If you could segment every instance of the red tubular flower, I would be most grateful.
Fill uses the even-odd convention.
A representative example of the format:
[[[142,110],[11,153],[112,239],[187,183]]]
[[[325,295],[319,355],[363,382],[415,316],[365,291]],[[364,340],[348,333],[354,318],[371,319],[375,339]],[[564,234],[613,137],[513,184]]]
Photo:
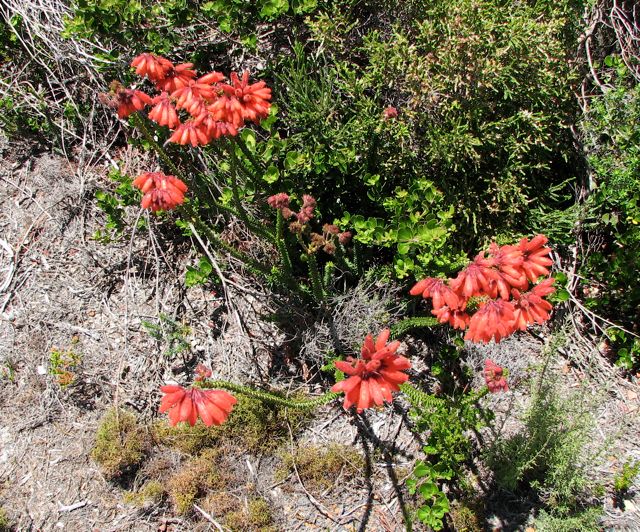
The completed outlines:
[[[150,97],[142,91],[125,88],[119,88],[116,94],[117,98],[117,112],[119,118],[123,119],[134,113],[143,109],[146,105],[150,105],[152,101]]]
[[[446,305],[451,309],[464,309],[466,301],[450,288],[443,280],[429,277],[418,282],[410,291],[410,295],[421,295],[425,298],[431,297],[434,311]]]
[[[548,278],[532,288],[532,290],[525,293],[521,293],[517,290],[513,289],[514,317],[515,315],[514,329],[526,330],[527,326],[535,322],[541,324],[549,319],[549,313],[552,309],[552,305],[547,301],[542,298],[556,291],[551,285],[556,281],[552,278]]]
[[[526,289],[528,286],[528,281],[522,266],[524,259],[522,251],[518,246],[507,245],[503,246],[498,246],[493,242],[489,249],[489,253],[500,273],[501,278],[506,287],[506,296],[500,286],[499,291],[503,299],[509,299],[508,293],[510,288]]]
[[[132,184],[143,192],[144,195],[142,199],[141,206],[154,212],[160,210],[169,210],[173,209],[184,202],[184,195],[188,189],[186,185],[179,179],[174,176],[169,175],[159,172],[146,172],[137,177]]]
[[[210,140],[205,127],[203,127],[201,119],[191,119],[181,124],[180,124],[169,139],[169,142],[185,145],[190,144],[194,147],[201,145],[206,145]]]
[[[196,71],[192,70],[193,64],[191,63],[186,63],[173,66],[167,71],[163,79],[159,79],[155,81],[156,86],[159,90],[171,93],[188,85],[190,81],[194,79],[197,75]]]
[[[149,112],[148,117],[155,122],[162,126],[166,126],[170,129],[175,129],[181,124],[177,113],[171,101],[167,92],[162,92],[160,95],[155,97],[152,101],[154,108]]]
[[[548,256],[551,252],[550,248],[545,246],[548,240],[546,236],[542,235],[537,235],[529,241],[526,237],[521,240],[519,247],[523,254],[523,260],[522,267],[527,277],[530,281],[535,283],[540,276],[547,276],[550,274],[548,267],[554,263]]]
[[[489,359],[485,359],[485,366],[483,371],[486,384],[490,392],[495,393],[501,391],[508,391],[509,389],[505,376],[503,375],[504,369]]]
[[[387,344],[390,334],[389,329],[385,329],[378,336],[375,341],[370,333],[365,339],[361,352],[362,358],[358,359],[349,358],[345,361],[335,361],[335,367],[344,373],[349,377],[335,384],[330,390],[334,392],[345,392],[344,409],[347,410],[355,404],[359,413],[373,405],[382,406],[386,402],[392,402],[392,391],[400,391],[399,384],[408,381],[408,375],[402,371],[411,368],[411,363],[403,356],[395,354],[401,342],[395,341]]]
[[[249,71],[245,71],[241,80],[236,73],[231,73],[230,78],[231,84],[221,84],[220,88],[226,93],[230,100],[236,100],[240,105],[243,118],[257,123],[263,118],[267,117],[269,113],[271,94],[271,89],[267,87],[265,82],[261,81],[254,84],[249,85]]]
[[[513,326],[515,318],[513,305],[505,300],[499,299],[497,300],[490,300],[482,305],[470,319],[468,332],[465,336],[465,340],[488,343],[493,337],[497,343],[503,338],[509,335],[514,331]]]
[[[449,286],[457,293],[467,298],[483,295],[490,295],[495,289],[490,282],[499,280],[499,275],[497,271],[491,268],[494,264],[492,259],[485,259],[482,253],[476,256],[473,262],[460,272],[456,278],[449,281]]]
[[[212,80],[218,80],[223,79],[223,75],[217,72],[213,72],[202,77],[197,80],[192,79],[184,86],[175,90],[171,93],[171,97],[176,100],[176,106],[180,109],[184,109],[194,116],[201,114],[205,109],[206,102],[215,98],[217,93],[217,88],[211,85]]]
[[[456,309],[451,309],[448,305],[444,305],[438,308],[435,308],[430,312],[437,317],[440,323],[448,323],[455,329],[465,330],[468,327],[470,319],[469,315],[464,311]]]
[[[220,95],[212,104],[207,107],[207,110],[214,116],[216,120],[232,124],[237,128],[241,128],[244,124],[244,117],[243,108],[240,102],[235,98],[229,97],[225,95]]]
[[[160,414],[168,410],[170,425],[173,426],[182,421],[188,422],[192,427],[200,416],[205,426],[221,425],[227,418],[237,401],[232,395],[225,391],[192,387],[187,389],[177,385],[167,385],[160,388],[165,395],[162,399],[159,410]]]
[[[168,60],[166,58],[149,53],[142,53],[132,60],[131,66],[135,68],[138,75],[142,77],[147,76],[152,81],[156,82],[165,78],[168,72],[173,68],[173,64]]]

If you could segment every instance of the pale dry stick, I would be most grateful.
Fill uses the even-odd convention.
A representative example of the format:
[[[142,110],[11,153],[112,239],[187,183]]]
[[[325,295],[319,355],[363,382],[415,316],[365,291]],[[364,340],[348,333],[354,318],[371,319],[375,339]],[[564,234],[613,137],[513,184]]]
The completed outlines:
[[[193,224],[189,221],[189,227],[210,260],[221,282],[225,299],[229,309],[231,309],[237,322],[239,329],[247,333],[236,306],[233,304],[229,295],[229,291],[227,284],[236,285],[231,281],[227,280],[224,276],[213,254],[210,252],[208,244],[205,243]]]
[[[129,243],[125,276],[123,289],[125,306],[124,313],[124,340],[122,352],[119,360],[115,382],[114,402],[116,419],[116,424],[119,425],[119,420],[118,416],[119,410],[119,396],[121,376],[125,357],[129,354],[129,335],[128,331],[129,313],[129,305],[128,288],[130,276],[133,242],[141,215],[144,209],[139,209],[136,219],[132,227],[132,231]]]
[[[219,532],[225,532],[231,529],[225,528],[223,528],[210,514],[205,511],[200,507],[198,505],[194,504],[194,508],[206,519],[214,525]]]

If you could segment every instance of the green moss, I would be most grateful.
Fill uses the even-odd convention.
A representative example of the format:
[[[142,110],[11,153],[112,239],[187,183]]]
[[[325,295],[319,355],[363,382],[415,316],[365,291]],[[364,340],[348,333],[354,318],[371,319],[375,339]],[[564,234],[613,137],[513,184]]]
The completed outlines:
[[[185,454],[196,455],[204,449],[215,445],[218,438],[218,433],[214,427],[207,427],[200,421],[192,427],[186,423],[180,423],[172,428],[165,419],[153,424],[152,431],[155,442],[179,451]]]
[[[190,460],[183,465],[180,470],[170,477],[167,483],[167,491],[177,513],[183,515],[190,512],[197,498],[203,495],[210,490],[222,490],[231,482],[235,480],[228,463],[225,463],[223,451],[218,448],[206,449],[200,456]]]
[[[474,499],[464,500],[455,503],[451,506],[451,510],[449,516],[453,524],[453,529],[459,532],[481,532],[485,530],[484,521],[484,509],[482,501],[479,497]]]
[[[287,422],[294,428],[300,425],[309,418],[309,413],[266,404],[258,400],[239,396],[238,401],[226,422],[220,426],[207,427],[200,421],[193,428],[185,423],[181,423],[174,427],[170,427],[165,420],[156,424],[153,430],[155,440],[159,443],[171,447],[187,454],[196,454],[206,448],[222,444],[226,441],[231,442],[235,448],[256,452],[266,452],[271,451],[289,437]]]
[[[5,510],[2,508],[0,508],[0,532],[8,532],[10,529],[10,522]]]
[[[103,417],[99,425],[96,435],[96,441],[91,456],[100,467],[104,475],[109,478],[116,478],[135,467],[141,462],[148,447],[149,441],[148,435],[144,429],[138,425],[136,417],[133,413],[123,410],[111,409]]]
[[[163,486],[159,481],[152,480],[145,483],[143,487],[138,491],[125,491],[123,494],[123,499],[125,503],[142,508],[146,503],[154,503],[160,501],[165,493],[165,490]]]
[[[224,524],[234,531],[269,532],[276,532],[277,528],[272,525],[273,519],[269,503],[264,498],[256,498],[249,501],[247,507],[239,510],[227,513],[224,517]]]
[[[287,452],[282,455],[282,467],[276,471],[276,477],[281,480],[285,478],[296,468],[301,479],[307,488],[317,491],[323,491],[333,487],[339,475],[344,481],[361,474],[365,466],[364,458],[351,447],[338,444],[332,444],[327,447],[315,446],[300,446],[293,453]]]

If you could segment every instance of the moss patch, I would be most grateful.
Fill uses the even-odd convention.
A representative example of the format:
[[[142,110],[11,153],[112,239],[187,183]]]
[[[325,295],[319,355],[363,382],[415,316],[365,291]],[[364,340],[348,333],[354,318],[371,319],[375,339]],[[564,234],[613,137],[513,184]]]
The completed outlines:
[[[158,481],[152,480],[145,483],[141,489],[137,491],[125,491],[123,494],[123,499],[125,503],[133,505],[133,506],[142,507],[148,504],[152,504],[160,501],[165,493],[165,487]]]
[[[124,410],[111,409],[103,417],[97,430],[95,445],[91,453],[92,458],[100,467],[104,475],[109,478],[116,478],[131,470],[141,462],[149,445],[148,435],[144,428],[140,427],[134,414]]]
[[[223,452],[218,447],[206,450],[199,456],[188,461],[174,474],[167,480],[167,490],[171,501],[177,513],[183,515],[191,511],[196,500],[210,490],[223,490],[236,479],[229,464],[225,461]]]
[[[10,522],[8,517],[4,508],[0,508],[0,532],[8,532],[10,529]]]
[[[157,442],[188,454],[196,454],[206,448],[221,444],[226,441],[233,442],[234,447],[253,452],[270,452],[289,437],[287,422],[295,429],[309,419],[309,413],[267,404],[260,401],[239,395],[238,402],[226,422],[220,426],[207,427],[200,421],[193,427],[183,422],[171,428],[166,421],[159,422],[153,427],[154,437]]]
[[[268,532],[276,532],[278,529],[273,524],[273,518],[271,512],[269,503],[263,498],[256,498],[249,501],[246,507],[227,513],[224,517],[224,524],[233,531]]]
[[[338,444],[332,444],[326,447],[318,446],[300,446],[293,453],[289,452],[281,454],[282,466],[276,472],[277,480],[282,480],[294,471],[294,464],[301,479],[307,488],[317,491],[325,491],[334,486],[336,480],[340,475],[345,481],[363,473],[365,465],[363,458],[354,448]]]

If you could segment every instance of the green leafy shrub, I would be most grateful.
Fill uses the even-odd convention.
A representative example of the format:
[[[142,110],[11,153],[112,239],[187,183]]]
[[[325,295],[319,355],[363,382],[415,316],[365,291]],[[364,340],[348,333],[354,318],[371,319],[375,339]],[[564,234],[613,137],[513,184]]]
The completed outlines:
[[[100,467],[104,475],[109,478],[117,478],[130,471],[138,465],[143,459],[149,443],[147,431],[139,425],[134,414],[125,410],[112,408],[101,419],[96,435],[96,441],[91,453],[92,457]]]
[[[589,465],[596,456],[589,456],[585,448],[594,427],[594,420],[582,401],[582,394],[574,394],[565,397],[561,395],[560,388],[550,377],[542,373],[534,387],[530,405],[522,419],[524,426],[520,432],[505,438],[500,437],[486,449],[484,455],[487,465],[493,470],[497,486],[512,492],[522,493],[532,489],[543,499],[548,508],[554,515],[567,516],[577,509],[582,498],[589,492],[590,483],[586,475]]]
[[[587,201],[588,208],[584,222],[588,253],[581,268],[583,296],[587,307],[635,332],[640,325],[637,309],[640,305],[640,287],[636,281],[640,276],[640,131],[637,126],[640,120],[640,86],[634,83],[621,60],[615,56],[609,56],[607,74],[612,88],[592,98],[590,108],[581,123],[585,147],[593,178],[593,189]],[[620,364],[630,369],[640,364],[640,341],[621,331],[612,330],[609,334]]]

